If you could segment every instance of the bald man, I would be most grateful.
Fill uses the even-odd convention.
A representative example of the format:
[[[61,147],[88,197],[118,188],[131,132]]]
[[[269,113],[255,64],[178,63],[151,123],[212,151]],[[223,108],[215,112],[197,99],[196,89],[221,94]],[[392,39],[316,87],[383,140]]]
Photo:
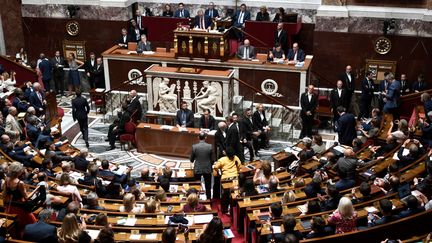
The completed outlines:
[[[344,151],[344,157],[341,157],[334,166],[333,169],[337,172],[340,177],[346,179],[351,180],[355,180],[355,176],[357,167],[360,166],[364,165],[364,162],[361,161],[356,158],[354,151],[350,148],[349,148]]]
[[[247,39],[245,39],[243,45],[239,46],[237,53],[237,57],[243,60],[250,60],[255,59],[256,56],[254,47],[250,45],[250,41]]]
[[[342,75],[340,75],[339,79],[343,82],[343,86],[346,91],[347,95],[347,107],[346,105],[347,110],[349,110],[353,93],[354,93],[355,87],[355,76],[352,71],[352,67],[349,65],[347,65],[345,71]]]
[[[343,87],[343,83],[340,79],[339,81],[338,79],[336,88],[333,89],[330,94],[330,100],[331,110],[333,114],[333,120],[335,125],[339,118],[339,115],[337,111],[337,107],[340,106],[347,108],[347,92]]]
[[[298,43],[294,43],[292,49],[291,48],[288,52],[287,58],[289,62],[294,63],[300,62],[304,62],[305,58],[305,54],[303,50],[299,48],[299,47]]]
[[[130,102],[127,108],[127,109],[135,120],[141,120],[142,112],[142,106],[139,100],[139,98],[136,90],[131,90],[130,93]]]

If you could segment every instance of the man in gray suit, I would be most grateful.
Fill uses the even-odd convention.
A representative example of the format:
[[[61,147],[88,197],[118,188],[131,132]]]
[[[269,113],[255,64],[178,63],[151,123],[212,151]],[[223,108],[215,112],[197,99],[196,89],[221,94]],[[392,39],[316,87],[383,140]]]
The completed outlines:
[[[244,39],[244,44],[239,47],[237,53],[237,57],[243,60],[248,60],[255,59],[256,56],[254,47],[250,45],[250,41],[248,39]]]
[[[190,157],[191,163],[194,163],[194,174],[196,180],[201,180],[202,175],[204,177],[205,185],[207,200],[211,200],[211,188],[212,166],[213,162],[214,162],[212,145],[205,142],[206,134],[200,132],[199,137],[200,141],[192,146],[192,153]]]
[[[138,42],[137,47],[137,53],[141,53],[145,51],[152,51],[152,49],[150,41],[148,41],[146,35],[144,34],[141,35],[141,40]]]

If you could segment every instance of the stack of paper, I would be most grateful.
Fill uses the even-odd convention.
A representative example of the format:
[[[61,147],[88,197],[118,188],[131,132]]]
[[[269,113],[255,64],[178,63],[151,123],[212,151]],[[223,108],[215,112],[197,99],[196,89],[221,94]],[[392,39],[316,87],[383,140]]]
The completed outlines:
[[[207,214],[203,215],[194,215],[193,217],[193,221],[197,224],[203,224],[208,223],[213,219],[213,215],[211,214]]]

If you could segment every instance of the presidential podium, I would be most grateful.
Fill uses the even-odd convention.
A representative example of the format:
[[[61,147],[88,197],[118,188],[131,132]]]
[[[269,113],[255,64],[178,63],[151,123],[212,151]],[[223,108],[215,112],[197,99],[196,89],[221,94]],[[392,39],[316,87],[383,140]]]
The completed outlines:
[[[174,49],[176,58],[199,59],[208,60],[225,61],[229,56],[229,48],[228,31],[221,32],[214,30],[206,31],[208,30],[183,30],[177,29],[173,31],[174,35]]]

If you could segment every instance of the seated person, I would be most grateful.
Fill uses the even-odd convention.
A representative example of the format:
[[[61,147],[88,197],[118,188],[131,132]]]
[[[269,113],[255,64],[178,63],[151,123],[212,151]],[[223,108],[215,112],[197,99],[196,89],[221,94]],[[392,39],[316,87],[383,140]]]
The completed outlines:
[[[283,213],[283,209],[281,203],[279,202],[275,202],[277,203],[273,203],[269,206],[270,218],[272,220],[276,220],[281,219],[282,213]]]
[[[27,110],[29,106],[29,102],[26,100],[25,99],[24,93],[21,88],[18,88],[14,90],[15,95],[12,101],[12,105],[16,107],[18,111],[18,113],[25,112],[27,112]]]
[[[176,125],[178,128],[183,127],[194,127],[194,112],[189,109],[188,108],[188,103],[184,101],[182,101],[181,104],[181,108],[177,111],[176,116]]]
[[[253,179],[255,184],[263,185],[268,184],[269,181],[272,174],[272,170],[270,162],[266,160],[264,160],[261,165],[261,167],[260,169],[256,169],[255,172]]]
[[[336,234],[341,234],[354,231],[357,231],[356,223],[357,221],[357,212],[355,212],[354,208],[351,201],[348,197],[342,197],[339,202],[337,208],[329,218],[327,223],[334,225],[336,228]]]
[[[275,176],[271,176],[271,177],[268,183],[268,189],[269,193],[277,192],[280,191],[279,186],[279,181],[277,177]]]
[[[250,45],[250,41],[248,39],[244,39],[244,44],[239,46],[237,53],[237,57],[240,59],[245,60],[251,60],[256,58],[255,49],[254,47]]]
[[[377,108],[373,108],[371,112],[371,120],[368,122],[365,122],[368,120],[364,120],[361,124],[362,128],[364,131],[368,131],[371,127],[371,126],[370,122],[372,119],[376,119],[377,120],[378,128],[381,125],[382,117],[379,109]]]
[[[363,147],[364,141],[363,143],[362,139],[358,138],[354,138],[352,142],[352,149],[354,153],[356,153],[362,149]]]
[[[427,113],[427,119],[419,118],[420,128],[422,131],[422,142],[430,147],[432,147],[432,123],[431,125],[432,117],[432,111],[431,111]]]
[[[367,219],[368,217],[368,226],[370,227],[385,224],[400,219],[400,217],[394,213],[392,209],[393,205],[391,201],[387,199],[380,199],[379,204],[380,210],[382,214],[382,217],[380,218],[375,214],[369,213]]]
[[[374,153],[373,158],[377,159],[381,159],[384,158],[383,156],[388,153],[394,149],[398,146],[397,140],[391,135],[388,135],[386,138],[386,142],[384,145],[380,146],[373,146],[369,149]]]
[[[112,150],[116,148],[115,146],[115,142],[118,136],[124,133],[125,125],[131,118],[131,114],[128,110],[128,104],[123,102],[122,107],[122,113],[118,115],[119,118],[114,121],[109,127],[107,137],[108,137],[106,141],[108,140],[110,145],[110,147],[106,150]]]
[[[255,187],[254,183],[252,179],[248,178],[244,183],[242,187],[240,187],[240,196],[242,197],[246,197],[258,195],[258,192]]]
[[[358,188],[353,188],[352,191],[352,203],[355,204],[365,202],[371,199],[372,198],[371,191],[371,186],[366,182],[362,182]],[[356,192],[359,192],[361,195],[360,199],[355,196]]]
[[[143,35],[142,33],[141,38],[137,45],[137,50],[136,48],[137,53],[141,53],[145,52],[152,51],[151,42],[147,40],[147,37],[144,33]]]
[[[331,230],[327,227],[326,228],[326,223],[324,219],[321,217],[316,216],[311,219],[311,230],[305,237],[305,239],[309,239],[319,237],[323,237],[332,234]]]
[[[126,174],[118,175],[112,172],[109,167],[110,167],[108,160],[102,160],[101,164],[102,170],[100,170],[99,169],[98,176],[111,181],[117,182],[122,184],[126,183],[127,178],[127,174],[130,173],[130,172],[132,168],[130,166],[126,172]]]
[[[71,174],[75,172],[72,169],[72,163],[70,162],[65,161],[61,163],[61,166],[62,170],[56,175],[56,179],[59,181],[63,174]],[[78,184],[78,181],[74,178],[70,177],[70,183],[74,184]]]
[[[207,211],[207,208],[205,206],[205,205],[199,203],[199,199],[197,194],[193,193],[187,197],[187,202],[183,207],[182,211],[185,213],[192,212],[203,212]]]
[[[55,174],[53,170],[52,172],[53,165],[52,161],[50,159],[46,159],[46,157],[42,162],[42,168],[40,168],[39,172],[43,172],[49,177],[55,177]]]
[[[72,201],[82,202],[82,199],[80,195],[79,191],[75,185],[71,185],[71,179],[68,173],[63,173],[60,178],[60,181],[58,186],[55,186],[55,189],[61,194],[65,196],[71,196]]]
[[[97,177],[99,168],[97,168],[99,167],[95,164],[89,166],[88,173],[85,173],[84,177],[79,179],[78,178],[78,183],[84,185],[91,186],[95,186],[96,192],[99,196],[104,197],[106,197],[106,188],[103,186],[102,181],[101,179]]]
[[[326,149],[326,144],[323,142],[322,137],[321,135],[317,134],[312,136],[313,141],[312,139],[312,148],[316,155],[317,154],[322,154]]]
[[[159,182],[160,186],[160,188],[162,188],[165,192],[169,192],[170,190],[170,180],[168,178],[162,177],[164,178],[161,178]]]
[[[80,151],[79,155],[74,158],[73,162],[75,166],[75,169],[83,172],[87,171],[87,168],[89,164],[89,162],[87,159],[88,153],[88,149],[86,148],[82,148],[84,149],[80,149]]]
[[[160,182],[162,178],[165,178],[169,180],[170,181],[172,181],[172,176],[173,172],[170,166],[167,166],[163,167],[163,168],[159,170],[158,174],[157,181]]]
[[[295,64],[298,62],[304,62],[305,58],[305,54],[303,50],[299,48],[298,43],[294,43],[293,46],[293,48],[288,51],[287,59],[289,64]]]
[[[63,161],[72,161],[73,159],[73,157],[67,155],[61,151],[56,151],[56,147],[54,143],[52,142],[47,142],[45,146],[46,149],[45,154],[45,158],[47,159],[51,159],[51,160],[55,166],[53,167],[55,167],[60,163]]]
[[[398,153],[398,157],[399,159],[397,162],[398,167],[401,168],[406,166],[412,163],[421,157],[425,152],[423,147],[420,142],[416,139],[407,139],[403,144],[400,149]],[[412,142],[413,143],[409,145],[408,151],[409,149],[409,153],[407,155],[403,155],[404,151],[410,142]]]
[[[319,213],[321,212],[321,208],[318,200],[309,200],[307,203],[307,210],[306,214],[314,214]]]
[[[98,199],[99,199],[97,194],[95,192],[90,192],[87,196],[86,198],[86,202],[84,206],[83,207],[84,209],[99,210],[105,210],[105,208],[99,205]]]
[[[12,159],[22,163],[24,166],[28,167],[32,165],[31,159],[33,158],[33,155],[27,155],[24,151],[24,149],[29,145],[25,144],[24,144],[20,146],[16,146],[12,143],[10,138],[7,134],[3,134],[1,137],[0,149],[2,149],[4,153],[5,153]]]
[[[399,215],[402,218],[411,216],[421,212],[425,211],[425,207],[421,206],[418,200],[415,196],[411,195],[409,195],[405,200],[401,200],[404,202],[405,201],[407,209],[401,212]]]
[[[270,50],[268,56],[268,61],[273,62],[282,62],[286,59],[285,58],[284,50],[281,49],[281,45],[278,43],[277,43],[273,50]]]
[[[312,148],[312,140],[308,138],[303,138],[304,148],[299,152],[297,156],[300,161],[303,162],[304,162],[313,157],[315,154],[314,150]]]
[[[58,242],[57,235],[57,229],[54,225],[50,225],[49,223],[51,216],[53,212],[51,209],[43,209],[39,214],[39,220],[37,223],[29,224],[25,226],[23,239],[28,241],[39,242]]]
[[[63,208],[58,212],[57,216],[56,221],[62,222],[64,218],[67,214],[72,213],[76,215],[78,215],[80,211],[80,203],[76,201],[73,201],[69,203],[68,204],[65,208]],[[78,218],[78,221],[81,222],[81,220],[82,219]]]
[[[204,109],[203,113],[200,119],[200,128],[212,130],[214,130],[217,128],[215,127],[216,123],[215,118],[210,114],[210,110],[208,109]]]
[[[362,128],[360,130],[363,136],[362,138],[362,142],[365,143],[367,139],[372,139],[378,136],[379,131],[380,127],[380,123],[378,123],[378,120],[374,118],[373,117],[370,123],[370,129],[367,131]]]
[[[318,176],[315,174],[310,183],[305,187],[304,191],[307,197],[308,198],[312,198],[317,197],[318,194],[322,194],[323,192],[321,185],[322,180],[320,176]]]
[[[123,204],[119,209],[120,212],[124,212],[136,214],[142,212],[142,207],[137,206],[135,203],[135,197],[134,195],[130,193],[126,193],[123,198]]]
[[[158,206],[157,202],[153,199],[152,198],[148,200],[145,203],[144,213],[156,213],[157,209],[158,211]]]
[[[339,190],[337,189],[335,185],[330,185],[332,184],[328,185],[326,189],[326,193],[328,196],[328,198],[326,198],[320,195],[318,195],[318,199],[319,199],[321,203],[320,204],[322,211],[326,211],[333,210],[337,208],[341,197]]]

